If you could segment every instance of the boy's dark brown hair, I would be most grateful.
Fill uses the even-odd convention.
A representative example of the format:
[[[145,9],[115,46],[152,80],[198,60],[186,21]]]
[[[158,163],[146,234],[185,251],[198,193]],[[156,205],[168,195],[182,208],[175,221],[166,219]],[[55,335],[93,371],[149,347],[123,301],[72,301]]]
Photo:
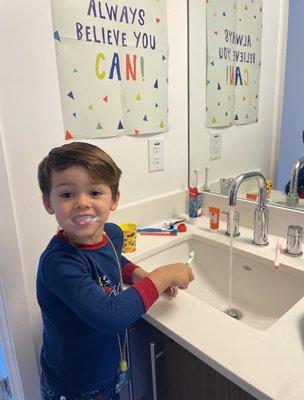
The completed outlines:
[[[59,147],[53,148],[49,153],[42,161],[39,165],[38,170],[38,180],[41,191],[44,197],[49,197],[52,186],[51,175],[52,171],[62,171],[74,165],[79,165],[85,167],[92,178],[102,182],[110,186],[112,194],[112,198],[115,200],[118,192],[119,181],[122,173],[112,158],[104,151],[98,147],[88,143],[80,142],[73,142]]]

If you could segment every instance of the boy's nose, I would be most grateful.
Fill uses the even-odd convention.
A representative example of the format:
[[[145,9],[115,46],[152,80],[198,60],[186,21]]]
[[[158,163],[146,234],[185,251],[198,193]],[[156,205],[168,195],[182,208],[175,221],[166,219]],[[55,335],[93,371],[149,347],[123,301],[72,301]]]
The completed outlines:
[[[78,209],[85,209],[90,207],[89,197],[83,195],[81,197],[80,195],[75,204],[75,208]]]
[[[80,210],[89,208],[89,205],[84,203],[79,203],[77,204],[76,205],[76,209]]]

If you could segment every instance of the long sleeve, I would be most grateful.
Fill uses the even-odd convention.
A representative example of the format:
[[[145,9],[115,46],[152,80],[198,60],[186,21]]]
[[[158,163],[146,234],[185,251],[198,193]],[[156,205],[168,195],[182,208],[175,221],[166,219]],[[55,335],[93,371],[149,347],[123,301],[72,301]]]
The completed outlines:
[[[122,275],[123,281],[125,283],[131,285],[133,284],[133,273],[134,271],[138,266],[134,264],[125,257],[123,256],[121,256]]]
[[[95,329],[103,333],[115,333],[121,331],[135,322],[145,311],[144,304],[139,293],[135,288],[131,287],[114,296],[109,296],[101,290],[97,283],[92,277],[90,272],[80,257],[63,252],[61,253],[57,252],[49,255],[45,260],[42,272],[42,280],[47,288],[67,305],[70,309],[89,325]]]
[[[128,260],[123,256],[121,256],[122,274],[123,282],[130,285],[133,285],[133,288],[137,290],[144,304],[145,311],[147,311],[159,297],[159,294],[153,282],[147,277],[141,279],[134,283],[133,274],[135,269],[140,267],[134,264]]]

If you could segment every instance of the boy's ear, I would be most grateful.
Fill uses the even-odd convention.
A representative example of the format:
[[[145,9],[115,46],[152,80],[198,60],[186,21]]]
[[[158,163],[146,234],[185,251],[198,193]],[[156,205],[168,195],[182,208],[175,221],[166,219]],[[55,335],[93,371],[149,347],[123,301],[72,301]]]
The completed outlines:
[[[49,197],[45,196],[43,196],[43,202],[45,209],[48,213],[52,215],[53,213],[54,215],[54,211],[51,205],[51,202]]]
[[[116,198],[114,199],[112,199],[112,203],[110,209],[111,211],[115,211],[118,205],[120,196],[120,192],[118,191],[117,190]]]

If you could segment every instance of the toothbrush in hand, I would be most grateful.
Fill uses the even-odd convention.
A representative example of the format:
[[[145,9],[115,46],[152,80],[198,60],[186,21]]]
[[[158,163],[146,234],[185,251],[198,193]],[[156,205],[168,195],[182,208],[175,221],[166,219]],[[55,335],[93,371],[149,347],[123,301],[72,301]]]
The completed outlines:
[[[170,288],[166,289],[165,293],[171,296],[171,297],[175,297],[176,296],[178,292],[178,288],[176,287],[168,287]],[[191,265],[195,257],[195,252],[192,250],[189,255],[189,257],[185,264],[188,264],[189,267],[191,267]],[[181,286],[180,289],[183,289]]]
[[[189,255],[189,257],[187,261],[186,260],[186,265],[187,263],[190,268],[191,266],[191,265],[195,257],[195,253],[194,250],[192,250]]]

